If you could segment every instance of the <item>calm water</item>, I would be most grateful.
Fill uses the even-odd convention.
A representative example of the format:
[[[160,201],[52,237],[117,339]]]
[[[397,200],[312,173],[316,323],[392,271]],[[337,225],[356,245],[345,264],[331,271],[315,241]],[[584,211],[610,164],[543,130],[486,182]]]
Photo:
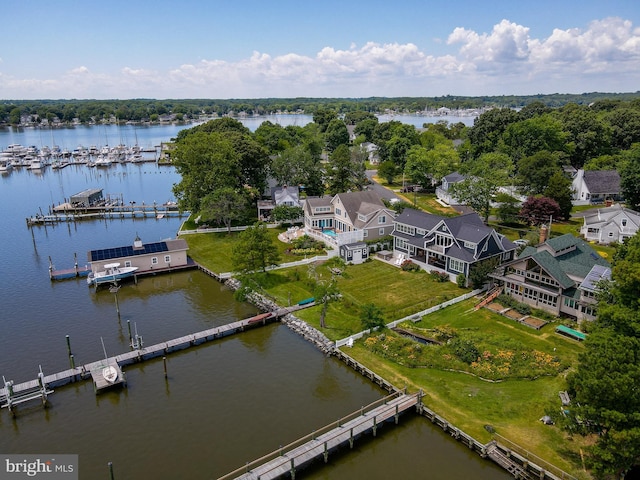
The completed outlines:
[[[115,479],[213,479],[380,398],[385,393],[339,362],[324,355],[282,325],[272,325],[168,356],[169,379],[165,381],[161,359],[125,368],[129,387],[95,396],[90,381],[57,388],[46,411],[36,402],[19,406],[16,420],[4,409],[0,414],[0,453],[77,453],[80,457],[80,479],[108,479],[107,461],[113,462]],[[129,244],[137,234],[147,242],[175,236],[180,219],[98,221],[27,229],[25,218],[85,188],[103,188],[105,192],[121,194],[125,201],[148,202],[170,200],[170,188],[178,179],[172,168],[147,165],[118,165],[104,171],[77,166],[35,174],[22,169],[0,177],[0,201],[4,206],[0,220],[0,267],[3,279],[0,348],[0,375],[18,382],[34,379],[40,364],[47,374],[68,368],[65,335],[69,335],[77,364],[102,358],[101,337],[110,356],[128,350],[127,319],[150,344],[254,315],[255,307],[234,301],[231,292],[197,270],[140,279],[138,285],[126,284],[118,294],[121,317],[116,314],[114,295],[107,290],[93,291],[83,279],[51,283],[47,273],[49,256],[59,268],[72,267],[74,251],[83,266],[88,249]],[[334,479],[351,478],[510,478],[507,474],[419,418],[406,418],[398,428],[381,428],[378,441],[358,443],[351,454],[334,456],[326,468],[310,470],[298,478]]]

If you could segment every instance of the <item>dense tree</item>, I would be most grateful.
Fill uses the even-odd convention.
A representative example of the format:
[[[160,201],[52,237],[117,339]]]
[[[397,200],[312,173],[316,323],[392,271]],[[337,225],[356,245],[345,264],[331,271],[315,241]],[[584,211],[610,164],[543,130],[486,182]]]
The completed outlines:
[[[345,145],[340,145],[331,155],[330,159],[325,168],[325,176],[329,193],[332,195],[353,190],[360,189],[363,183],[364,169],[364,163],[360,162],[354,162],[349,148]]]
[[[398,169],[394,163],[390,161],[385,161],[380,164],[377,171],[378,175],[384,179],[389,184],[393,184],[396,175],[398,171]]]
[[[596,113],[587,107],[581,107],[572,103],[566,105],[559,111],[558,116],[562,123],[562,128],[567,134],[568,149],[570,163],[576,168],[580,168],[590,159],[606,153],[609,149],[610,143],[610,131],[600,119]]]
[[[332,120],[327,127],[325,133],[325,142],[327,151],[332,152],[342,145],[348,145],[349,141],[349,133],[345,124],[342,120],[336,118]]]
[[[495,199],[498,204],[497,211],[497,216],[500,221],[504,223],[511,223],[519,221],[519,214],[521,206],[521,202],[516,198],[510,195],[503,193],[498,193]]]
[[[620,168],[621,188],[623,195],[629,207],[636,210],[640,208],[640,143],[635,143],[632,148],[623,155],[622,167]]]
[[[540,151],[528,157],[523,158],[518,162],[517,170],[518,182],[524,192],[535,195],[543,193],[547,187],[549,180],[555,173],[562,172],[557,155],[547,151]]]
[[[574,398],[569,417],[559,419],[567,430],[584,434],[597,434],[597,443],[588,450],[588,463],[598,477],[614,475],[620,478],[629,470],[640,463],[640,361],[640,238],[637,234],[618,248],[613,262],[611,282],[603,287],[607,301],[600,301],[595,326],[585,342],[585,352],[580,356],[578,368],[567,377],[569,390]]]
[[[513,168],[511,160],[507,155],[499,153],[488,153],[463,165],[461,172],[466,176],[465,180],[451,186],[452,194],[462,203],[470,206],[484,218],[485,224],[488,220],[492,201],[500,186],[508,185]]]
[[[359,135],[363,135],[366,141],[373,142],[373,137],[376,127],[379,123],[378,119],[374,115],[374,118],[368,118],[358,122],[354,129],[354,133],[359,136]]]
[[[238,191],[242,186],[239,156],[235,150],[232,143],[220,133],[197,132],[189,135],[177,143],[172,156],[176,170],[181,176],[181,181],[173,187],[173,192],[177,199],[180,207],[186,210],[200,211],[201,199],[221,188],[228,187]]]
[[[561,214],[560,208],[558,204],[555,200],[546,197],[538,196],[531,196],[524,202],[520,211],[519,216],[530,225],[540,225],[549,223],[554,218],[560,218]]]
[[[213,221],[224,224],[227,228],[229,233],[231,233],[231,227],[233,222],[244,218],[249,201],[245,192],[240,192],[228,187],[223,187],[207,195],[201,200],[201,209],[200,213],[204,222]]]
[[[324,133],[332,120],[338,119],[337,113],[333,110],[331,110],[320,108],[314,112],[313,117],[313,122],[318,125],[321,133]]]
[[[550,115],[544,115],[517,122],[512,124],[507,127],[502,138],[505,145],[501,148],[515,160],[516,164],[522,157],[529,157],[539,152],[544,151],[554,152],[559,151],[564,151],[566,147],[566,140],[568,135],[562,130],[562,124]]]
[[[460,162],[458,154],[450,141],[446,143],[436,143],[432,149],[428,149],[420,145],[415,145],[410,148],[406,154],[407,159],[404,170],[405,174],[410,178],[413,183],[421,185],[424,188],[429,188],[434,184],[439,183],[443,177],[457,170]]]
[[[319,322],[321,328],[326,328],[326,316],[329,304],[340,299],[340,293],[335,275],[331,275],[328,279],[323,277],[317,270],[315,263],[308,264],[308,272],[307,274],[310,280],[314,282],[314,294],[315,302],[321,305],[320,317]]]
[[[556,201],[560,209],[561,219],[569,219],[573,205],[572,202],[572,183],[570,179],[561,172],[557,171],[550,178],[543,195]]]
[[[233,246],[232,253],[233,270],[244,273],[248,273],[260,271],[265,272],[267,267],[276,266],[280,260],[280,255],[277,247],[270,236],[266,225],[262,223],[256,223],[239,234],[237,243]]]
[[[517,112],[509,108],[501,108],[487,111],[475,119],[474,124],[468,131],[468,135],[471,145],[471,153],[475,158],[482,154],[496,151],[501,141],[503,134],[509,125],[518,121],[518,116]]]
[[[362,327],[365,330],[369,329],[372,330],[376,328],[384,328],[385,326],[384,318],[382,310],[379,307],[372,303],[367,303],[362,305],[360,309],[360,319]]]
[[[606,115],[606,119],[611,126],[611,134],[612,148],[625,150],[631,148],[631,144],[640,142],[640,106],[633,104],[623,104]]]
[[[302,218],[304,214],[302,207],[285,205],[277,205],[272,211],[271,217],[275,221],[281,223],[290,223],[298,220]]]

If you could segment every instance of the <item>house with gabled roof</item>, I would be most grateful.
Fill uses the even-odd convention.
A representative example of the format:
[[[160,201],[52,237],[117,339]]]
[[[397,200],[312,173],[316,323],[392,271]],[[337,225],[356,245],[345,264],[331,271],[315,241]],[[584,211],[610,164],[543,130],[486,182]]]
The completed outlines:
[[[475,212],[453,217],[445,217],[407,208],[395,219],[393,235],[394,239],[394,255],[400,264],[405,260],[410,260],[426,270],[447,273],[451,281],[456,282],[458,274],[464,274],[467,278],[474,265],[491,260],[499,264],[513,259],[517,248],[515,244],[483,223],[482,219]]]
[[[503,286],[504,293],[519,301],[557,316],[564,315],[580,321],[594,319],[596,314],[596,298],[597,282],[602,279],[610,278],[610,265],[586,241],[571,234],[567,234],[547,240],[536,247],[527,246],[517,258],[499,267],[490,276],[497,284]]]
[[[615,170],[600,170],[586,171],[580,168],[576,173],[572,180],[573,200],[573,205],[584,205],[611,202],[618,202],[623,200],[619,173]]]
[[[449,205],[455,204],[459,204],[459,201],[451,194],[450,187],[455,184],[462,182],[466,177],[458,172],[451,173],[442,178],[442,181],[440,186],[436,188],[436,195],[438,199],[445,203]]]
[[[394,211],[385,206],[380,196],[372,190],[340,193],[333,196],[313,197],[307,198],[304,204],[304,220],[306,233],[334,246],[369,240],[373,240],[390,235],[393,230]]]
[[[602,244],[607,244],[615,242],[622,243],[626,239],[635,235],[640,227],[640,213],[630,209],[626,208],[619,204],[614,205],[584,212],[583,223],[580,230],[580,234],[588,241],[595,241]]]
[[[299,196],[299,186],[275,186],[270,189],[271,200],[261,200],[257,202],[258,216],[259,220],[264,221],[269,221],[271,217],[271,213],[274,208],[281,205],[293,207],[302,207],[302,203]],[[298,223],[302,221],[301,219],[292,223]]]

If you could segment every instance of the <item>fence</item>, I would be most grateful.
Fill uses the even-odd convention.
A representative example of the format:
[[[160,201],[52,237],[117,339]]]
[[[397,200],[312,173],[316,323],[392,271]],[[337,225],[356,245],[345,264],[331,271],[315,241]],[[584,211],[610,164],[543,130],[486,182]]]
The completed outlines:
[[[417,322],[421,320],[422,316],[432,313],[446,307],[460,302],[477,295],[485,290],[482,289],[477,289],[470,292],[438,305],[392,322],[386,325],[387,328],[393,328],[405,321],[409,321]],[[352,345],[353,341],[362,338],[362,337],[371,333],[371,329],[368,329],[352,335],[346,338],[336,341],[335,348],[339,348],[345,345]]]

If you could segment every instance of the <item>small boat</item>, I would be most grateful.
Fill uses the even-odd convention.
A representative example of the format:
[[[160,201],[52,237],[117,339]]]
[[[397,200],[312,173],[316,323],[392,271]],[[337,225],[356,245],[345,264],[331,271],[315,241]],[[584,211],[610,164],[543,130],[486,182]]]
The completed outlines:
[[[102,374],[103,378],[108,382],[110,383],[114,383],[118,378],[118,373],[116,369],[112,366],[108,366],[104,368],[103,367]]]
[[[123,267],[121,268],[119,263],[113,263],[104,265],[105,270],[91,273],[88,275],[87,282],[90,285],[96,285],[107,283],[115,283],[120,280],[133,276],[138,269],[138,267]]]

